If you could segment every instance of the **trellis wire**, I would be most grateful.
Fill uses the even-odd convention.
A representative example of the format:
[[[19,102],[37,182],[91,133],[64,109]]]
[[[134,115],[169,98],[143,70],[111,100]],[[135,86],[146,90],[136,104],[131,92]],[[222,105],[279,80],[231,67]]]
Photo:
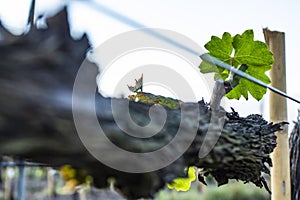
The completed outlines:
[[[140,29],[146,33],[162,41],[170,44],[174,46],[190,53],[201,58],[201,59],[216,65],[240,76],[256,84],[268,89],[272,91],[299,104],[300,104],[300,101],[288,95],[284,92],[263,82],[248,74],[231,66],[208,54],[204,53],[200,53],[184,45],[179,42],[169,38],[164,35],[154,31],[151,29],[147,29],[147,27],[141,23],[122,14],[117,12],[110,8],[98,2],[92,1],[85,1],[90,4],[91,8],[95,9],[99,12],[116,20],[131,27],[136,29]]]
[[[23,161],[3,161],[1,162],[0,163],[0,168],[11,167],[46,167],[49,165],[38,163],[29,162]]]

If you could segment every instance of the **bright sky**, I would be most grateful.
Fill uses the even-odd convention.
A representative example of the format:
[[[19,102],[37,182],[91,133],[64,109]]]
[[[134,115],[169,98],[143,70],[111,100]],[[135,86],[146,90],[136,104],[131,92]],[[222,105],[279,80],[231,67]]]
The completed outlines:
[[[270,29],[285,32],[286,40],[287,89],[287,93],[295,98],[300,99],[300,91],[298,88],[299,79],[298,77],[300,72],[297,59],[299,55],[300,39],[300,18],[300,1],[296,0],[266,0],[262,1],[258,0],[247,1],[235,0],[213,0],[209,1],[189,0],[128,0],[124,1],[120,0],[96,0],[101,4],[106,6],[119,13],[137,21],[148,27],[168,29],[184,35],[202,46],[208,41],[212,35],[221,36],[225,31],[229,32],[233,35],[240,33],[248,29],[254,29],[255,39],[264,41],[262,29],[266,27]],[[103,14],[97,10],[79,1],[74,1],[69,6],[71,24],[74,36],[78,36],[83,32],[87,32],[93,46],[96,47],[112,37],[129,30],[134,30],[134,28],[123,24]],[[26,29],[27,16],[29,8],[30,0],[0,0],[0,18],[3,24],[11,29],[14,33],[19,34]],[[228,105],[233,107],[243,115],[254,113],[262,113],[268,119],[268,100],[267,95],[261,103],[254,100],[246,101],[227,101]],[[53,15],[53,8],[58,8],[63,1],[55,0],[36,0],[36,11],[37,15],[45,12],[49,15]],[[297,110],[300,106],[292,101],[288,100],[289,123],[296,119],[297,115]],[[124,61],[120,60],[119,65],[124,65]],[[129,63],[133,61],[125,61]],[[115,63],[115,67],[119,64]]]

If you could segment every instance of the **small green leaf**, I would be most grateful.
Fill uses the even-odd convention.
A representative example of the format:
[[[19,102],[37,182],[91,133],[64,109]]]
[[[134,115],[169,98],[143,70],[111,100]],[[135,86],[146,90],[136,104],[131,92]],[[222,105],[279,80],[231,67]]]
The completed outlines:
[[[200,72],[205,73],[209,73],[213,72],[218,73],[219,71],[217,66],[208,62],[204,61],[202,63],[201,61],[200,68]]]
[[[272,52],[269,51],[267,46],[265,43],[258,41],[253,41],[254,35],[252,30],[246,30],[242,35],[238,35],[234,36],[233,41],[233,46],[235,50],[234,59],[239,64],[243,64],[255,66],[269,65],[273,64],[274,61]]]
[[[136,85],[132,86],[127,85],[129,90],[136,93],[136,92],[141,91],[142,93],[143,89],[143,73],[140,78],[137,80],[135,78],[135,84]]]
[[[206,49],[209,50],[209,54],[217,58],[226,63],[230,64],[231,60],[231,55],[233,50],[233,46],[232,45],[233,39],[231,35],[229,33],[225,32],[221,38],[214,36],[211,37],[211,41],[204,45]],[[224,73],[222,76],[222,72],[225,70],[224,69],[216,66],[217,65],[210,64],[206,62],[206,64],[202,64],[203,62],[200,65],[200,70],[203,74],[204,73],[216,72],[217,76],[224,77]],[[215,77],[215,81],[216,79],[218,77]]]
[[[167,184],[167,187],[170,189],[175,189],[177,191],[187,191],[189,190],[191,186],[191,182],[196,180],[196,171],[194,166],[188,168],[188,177],[186,178],[178,178],[174,179],[172,183]]]
[[[233,46],[232,45],[233,39],[229,33],[225,32],[222,37],[222,39],[218,38],[220,37],[213,36],[211,37],[211,41],[206,44],[205,47],[208,51],[209,49],[209,54],[220,59],[221,60],[225,62],[230,60],[231,54],[233,50]]]
[[[247,86],[246,82],[245,84],[245,79],[241,79],[239,84],[228,93],[225,95],[230,99],[237,99],[239,100],[241,96],[244,96],[245,99],[248,100],[248,91],[245,89]]]
[[[211,56],[213,56],[230,65],[236,68],[240,65],[244,64],[248,66],[246,73],[268,84],[270,83],[270,78],[264,73],[269,70],[270,70],[274,60],[272,52],[269,51],[267,46],[264,42],[254,40],[254,35],[253,30],[247,30],[241,35],[238,34],[233,37],[228,33],[226,32],[223,34],[222,39],[215,36],[213,36],[209,42],[205,46]],[[248,91],[255,99],[260,100],[266,92],[265,88],[243,78],[242,77],[239,84],[230,91],[226,96],[230,99],[240,99],[241,95],[246,99],[248,99]],[[215,73],[215,79],[222,78],[223,80],[227,79],[229,75],[229,71],[213,65],[209,64],[205,61],[202,61],[199,67],[202,73]]]
[[[247,101],[248,99],[248,90],[252,96],[257,100],[259,101],[263,97],[266,92],[266,88],[265,88],[245,79],[241,79],[240,84],[236,87],[231,90],[226,96],[230,99],[240,99],[241,96],[244,96]],[[268,84],[271,82],[269,78],[265,73],[266,71],[270,70],[271,66],[270,65],[268,66],[262,66],[258,67],[254,66],[248,66],[246,73]]]

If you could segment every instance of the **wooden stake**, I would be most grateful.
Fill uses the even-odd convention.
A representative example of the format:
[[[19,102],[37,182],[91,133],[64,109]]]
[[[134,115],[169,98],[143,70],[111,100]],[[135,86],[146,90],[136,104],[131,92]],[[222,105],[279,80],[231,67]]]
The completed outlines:
[[[272,200],[290,200],[291,198],[290,168],[289,152],[288,133],[288,128],[289,127],[285,126],[283,131],[276,132],[277,140],[277,145],[274,151],[271,156],[273,162],[273,166],[271,169],[271,180]],[[285,36],[283,32],[271,31],[267,29],[263,29],[264,34],[266,42],[273,53],[274,57],[274,63],[270,73],[272,83],[271,83],[273,87],[277,88],[282,91],[286,92],[286,84],[285,49]],[[275,122],[283,121],[287,121],[287,105],[286,98],[280,96],[270,91],[270,121]]]

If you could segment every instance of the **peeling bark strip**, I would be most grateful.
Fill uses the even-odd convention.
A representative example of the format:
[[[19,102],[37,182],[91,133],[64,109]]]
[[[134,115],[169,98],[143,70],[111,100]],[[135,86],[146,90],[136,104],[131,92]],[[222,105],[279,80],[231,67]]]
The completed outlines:
[[[182,156],[170,165],[157,171],[135,174],[126,173],[109,168],[91,156],[85,148],[77,135],[72,116],[72,94],[74,79],[81,63],[89,46],[85,35],[81,40],[75,41],[70,37],[66,13],[65,10],[49,20],[47,30],[38,30],[34,28],[26,35],[16,38],[8,33],[0,26],[0,31],[6,40],[0,42],[0,154],[20,157],[36,162],[45,163],[55,167],[65,164],[70,164],[75,168],[83,168],[94,177],[94,184],[99,187],[106,187],[108,177],[116,177],[116,186],[127,196],[133,198],[152,196],[168,182],[179,176],[185,176],[183,169],[187,166],[192,165],[203,168],[203,175],[210,173],[214,176],[220,185],[227,183],[228,179],[237,179],[247,182],[251,182],[260,187],[265,183],[261,172],[270,173],[265,163],[272,165],[269,155],[276,145],[276,138],[274,132],[280,130],[283,123],[272,124],[266,122],[260,115],[251,115],[245,118],[239,117],[237,112],[226,113],[226,121],[220,137],[215,147],[205,158],[199,159],[198,155],[211,119],[211,112],[208,105],[201,101],[196,104],[200,112],[197,134],[192,144]],[[131,137],[123,132],[117,127],[112,115],[110,98],[105,98],[96,93],[96,106],[98,119],[110,140],[122,148],[135,152],[148,152],[166,145],[176,133],[181,119],[180,109],[172,109],[166,108],[167,116],[166,123],[160,133],[146,140]],[[138,124],[144,124],[150,119],[148,114],[150,106],[142,103],[130,102],[130,111],[133,118]],[[115,99],[120,109],[128,104],[128,99]],[[112,159],[127,160],[108,151],[107,153]],[[180,144],[185,142],[187,137],[192,133],[186,132],[186,135],[179,137]],[[91,69],[96,76],[98,72],[96,65],[90,64]],[[186,116],[194,116],[192,108]],[[184,102],[183,106],[188,107],[192,105]],[[83,115],[91,115],[82,109]],[[90,141],[96,139],[91,137]]]

